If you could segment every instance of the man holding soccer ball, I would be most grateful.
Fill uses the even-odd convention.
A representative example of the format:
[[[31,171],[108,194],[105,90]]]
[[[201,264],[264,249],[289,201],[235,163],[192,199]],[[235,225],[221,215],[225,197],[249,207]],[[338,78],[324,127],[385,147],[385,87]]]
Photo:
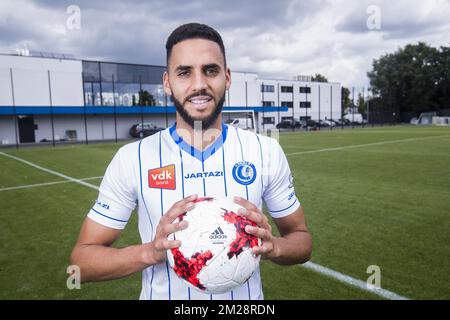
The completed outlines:
[[[169,268],[166,251],[181,246],[180,240],[171,240],[170,235],[189,226],[186,221],[173,222],[176,218],[193,208],[198,197],[230,197],[243,208],[238,213],[254,222],[256,226],[246,225],[245,232],[260,238],[263,244],[252,247],[253,253],[279,264],[296,264],[306,262],[312,253],[312,241],[306,226],[303,210],[295,194],[291,172],[286,158],[278,142],[273,139],[223,124],[221,113],[226,91],[231,86],[231,73],[226,63],[224,46],[220,35],[212,28],[202,24],[192,23],[181,26],[174,30],[167,40],[167,68],[163,80],[165,92],[172,97],[177,110],[176,122],[172,127],[134,143],[127,144],[118,151],[108,167],[101,184],[98,198],[81,227],[80,235],[71,255],[71,264],[80,266],[82,282],[117,279],[142,271],[142,284],[141,299],[263,299],[259,267],[245,283],[229,292],[211,295],[192,290]],[[142,244],[118,249],[110,247],[125,227],[135,207],[139,217],[138,221]],[[281,235],[277,238],[273,235],[268,219],[262,212],[263,201]]]

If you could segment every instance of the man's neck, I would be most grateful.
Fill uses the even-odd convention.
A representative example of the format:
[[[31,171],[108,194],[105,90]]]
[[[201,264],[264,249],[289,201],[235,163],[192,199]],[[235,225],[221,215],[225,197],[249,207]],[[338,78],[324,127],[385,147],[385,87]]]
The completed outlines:
[[[222,117],[223,116],[219,115],[215,122],[206,130],[195,130],[187,123],[183,120],[181,116],[177,114],[176,119],[176,130],[178,135],[187,143],[192,146],[196,149],[202,151],[215,142],[217,138],[221,136],[222,132]]]

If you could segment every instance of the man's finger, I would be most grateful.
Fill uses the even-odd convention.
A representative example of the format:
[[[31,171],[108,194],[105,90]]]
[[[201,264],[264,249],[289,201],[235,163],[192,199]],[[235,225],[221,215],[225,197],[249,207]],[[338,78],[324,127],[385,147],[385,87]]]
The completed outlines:
[[[270,240],[272,236],[271,232],[269,230],[252,226],[248,225],[245,227],[245,231],[249,234],[253,235],[264,240]]]
[[[182,243],[180,240],[167,240],[167,242],[165,244],[166,249],[171,249],[179,247],[183,244]]]
[[[163,240],[157,241],[155,244],[155,249],[160,250],[158,251],[163,251],[181,246],[181,241],[179,240],[171,240],[165,239]]]
[[[258,207],[251,202],[241,197],[235,196],[233,199],[235,203],[236,203],[242,206],[248,210],[259,211]]]
[[[172,206],[161,219],[163,223],[171,223],[180,215],[192,209],[195,205],[194,201],[196,200],[197,196],[198,195],[194,195],[187,197],[179,201]]]
[[[240,209],[239,208],[238,213],[244,217],[254,222],[259,226],[265,229],[270,229],[271,231],[271,227],[265,215],[258,211],[249,210],[245,209]]]
[[[176,232],[187,228],[188,226],[188,222],[186,221],[180,221],[182,222],[173,223],[165,225],[162,228],[162,233],[165,238],[171,234]]]

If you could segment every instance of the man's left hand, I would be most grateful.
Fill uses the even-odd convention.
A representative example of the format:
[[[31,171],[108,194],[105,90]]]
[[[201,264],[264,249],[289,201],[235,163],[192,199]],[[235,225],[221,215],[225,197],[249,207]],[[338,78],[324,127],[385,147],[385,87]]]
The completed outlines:
[[[260,211],[258,207],[249,201],[240,197],[234,197],[234,202],[242,206],[244,209],[239,209],[238,213],[242,216],[256,223],[257,227],[247,225],[245,229],[247,233],[255,236],[261,238],[262,242],[261,246],[254,246],[252,249],[253,253],[262,255],[262,258],[269,259],[276,257],[278,253],[276,242],[276,237],[273,236],[272,232],[272,228],[269,222],[267,217]]]

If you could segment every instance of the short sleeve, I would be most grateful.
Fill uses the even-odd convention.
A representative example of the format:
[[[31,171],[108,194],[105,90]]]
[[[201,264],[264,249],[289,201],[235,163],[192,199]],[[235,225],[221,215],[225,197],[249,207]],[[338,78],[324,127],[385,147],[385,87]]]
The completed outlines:
[[[123,154],[123,149],[120,149],[116,154],[108,166],[100,186],[98,198],[88,214],[88,217],[96,222],[108,227],[116,229],[124,229],[136,205],[137,199],[133,184],[133,176],[132,163],[131,159],[127,158],[127,154]]]
[[[276,140],[272,138],[268,140],[268,153],[266,159],[268,159],[265,170],[268,178],[266,187],[263,194],[263,198],[271,216],[275,218],[278,218],[286,216],[292,213],[300,207],[300,203],[296,195],[294,188],[293,177],[286,157],[280,145]]]

